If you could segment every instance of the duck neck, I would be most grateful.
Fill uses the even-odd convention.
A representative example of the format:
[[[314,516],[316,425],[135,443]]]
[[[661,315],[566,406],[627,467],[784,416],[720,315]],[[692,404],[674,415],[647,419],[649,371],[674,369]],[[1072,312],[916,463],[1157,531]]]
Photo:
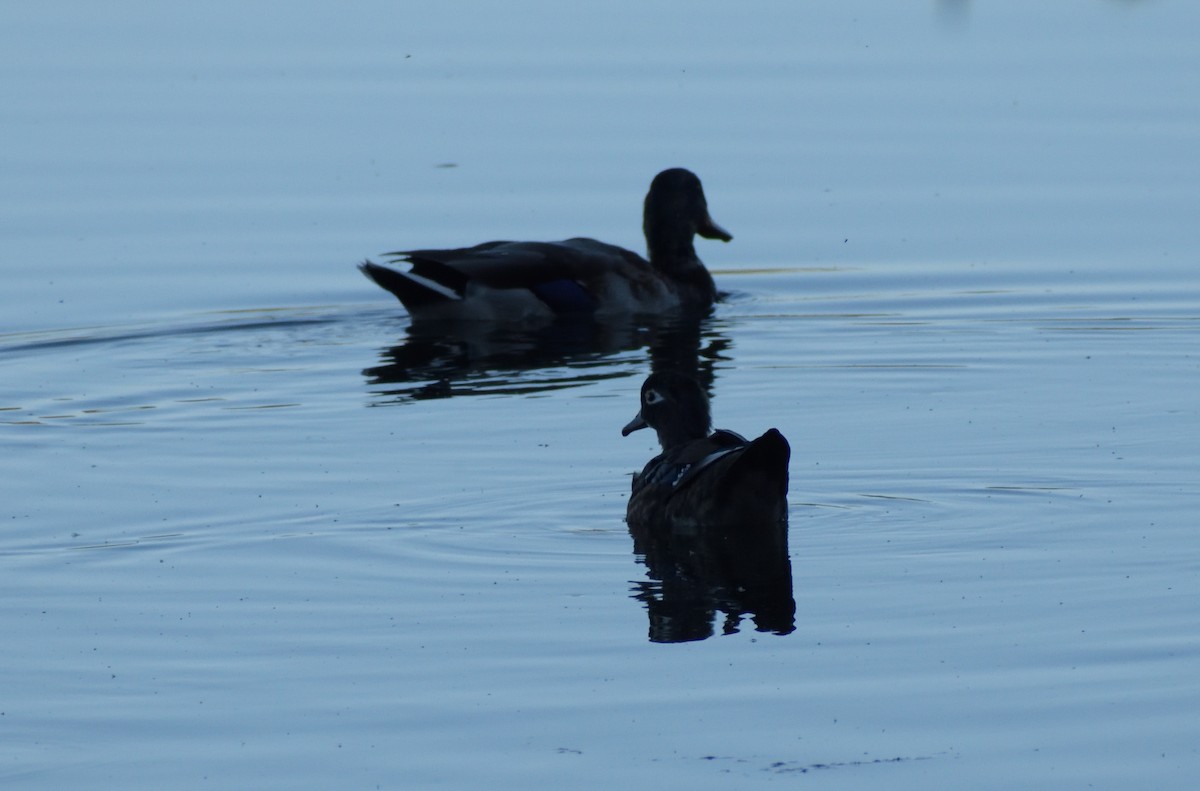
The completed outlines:
[[[669,278],[681,289],[682,299],[687,303],[707,308],[717,299],[717,290],[711,275],[696,255],[691,236],[656,235],[647,228],[647,237],[649,260],[652,267]]]
[[[660,444],[665,452],[675,448],[708,436],[710,424],[706,410],[701,411],[699,407],[695,413],[680,415],[669,424],[656,427],[656,431]]]
[[[690,270],[701,266],[695,251],[692,235],[681,236],[655,233],[653,229],[646,227],[646,234],[649,260],[653,266],[662,271],[678,272]]]

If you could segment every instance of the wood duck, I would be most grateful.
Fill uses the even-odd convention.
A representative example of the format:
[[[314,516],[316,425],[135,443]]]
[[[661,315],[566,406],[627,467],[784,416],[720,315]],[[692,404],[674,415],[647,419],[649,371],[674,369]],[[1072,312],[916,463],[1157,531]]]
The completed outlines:
[[[656,430],[663,451],[634,476],[626,514],[629,524],[658,523],[673,525],[726,525],[745,524],[766,525],[787,519],[788,466],[791,448],[782,434],[773,427],[752,442],[723,428],[709,433],[711,423],[708,399],[697,381],[680,373],[665,371],[650,375],[641,388],[640,413],[622,429],[623,437],[646,426]]]
[[[654,179],[645,200],[643,228],[648,247],[648,261],[632,251],[584,237],[555,242],[492,241],[468,248],[385,253],[389,263],[411,263],[407,273],[367,261],[359,266],[366,276],[398,298],[415,320],[457,320],[470,319],[518,321],[568,315],[655,313],[674,309],[709,310],[718,295],[711,276],[696,254],[693,244],[694,235],[729,242],[733,237],[710,218],[700,179],[685,168],[664,169]]]

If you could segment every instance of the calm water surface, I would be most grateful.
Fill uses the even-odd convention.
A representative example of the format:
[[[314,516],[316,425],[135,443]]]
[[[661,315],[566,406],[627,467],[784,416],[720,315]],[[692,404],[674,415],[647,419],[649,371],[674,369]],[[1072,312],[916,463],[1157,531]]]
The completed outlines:
[[[564,11],[530,1],[503,13],[320,4],[172,9],[150,4],[18,6],[0,12],[6,56],[1,247],[8,287],[0,295],[0,594],[0,778],[8,788],[449,787],[1187,788],[1200,767],[1196,437],[1200,437],[1200,288],[1196,277],[1200,60],[1192,35],[1200,13],[1181,3],[938,3],[904,10],[882,3],[646,10],[635,5]],[[586,234],[640,249],[640,199],[656,170],[680,163],[702,175],[713,214],[736,238],[699,247],[728,297],[698,326],[649,321],[549,328],[411,328],[400,306],[353,271],[357,259],[399,247]],[[623,519],[630,474],[655,453],[652,436],[619,437],[645,373],[665,359],[684,360],[710,379],[716,423],[752,435],[776,425],[793,443],[790,548],[795,613],[781,629],[698,586],[679,593],[637,555]],[[688,629],[664,630],[654,615],[666,608]]]

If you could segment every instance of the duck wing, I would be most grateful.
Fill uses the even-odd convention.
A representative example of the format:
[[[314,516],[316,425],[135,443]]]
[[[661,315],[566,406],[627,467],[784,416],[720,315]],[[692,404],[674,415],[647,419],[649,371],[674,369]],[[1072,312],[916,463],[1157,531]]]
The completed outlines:
[[[464,300],[471,286],[501,290],[526,289],[556,314],[587,313],[597,310],[605,279],[613,274],[631,282],[655,277],[647,262],[634,252],[584,237],[557,242],[528,242],[494,241],[467,248],[400,251],[384,254],[389,263],[406,263],[412,265],[408,272],[400,272],[368,262],[360,267],[368,277],[395,295],[411,310],[450,300]]]
[[[586,279],[600,273],[624,269],[630,266],[650,267],[646,261],[633,252],[591,239],[577,238],[556,242],[523,242],[497,241],[460,249],[402,251],[384,254],[391,263],[411,263],[411,273],[439,283],[460,292],[468,282],[474,281],[493,288],[526,288],[541,283],[564,279]]]
[[[649,487],[658,487],[664,490],[663,495],[668,497],[681,490],[699,477],[702,472],[718,462],[740,453],[749,444],[745,438],[732,431],[718,430],[707,437],[689,442],[653,458],[633,480],[633,495]]]
[[[634,480],[627,515],[629,519],[707,524],[765,524],[786,519],[789,476],[790,447],[780,431],[772,428],[750,443],[733,432],[721,430],[652,459]]]

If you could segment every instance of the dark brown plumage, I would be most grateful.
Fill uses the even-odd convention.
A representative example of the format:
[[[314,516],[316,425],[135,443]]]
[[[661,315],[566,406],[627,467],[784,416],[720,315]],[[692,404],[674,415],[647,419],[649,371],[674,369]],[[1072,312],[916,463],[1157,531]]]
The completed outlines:
[[[640,412],[622,431],[623,436],[644,427],[655,428],[663,451],[634,476],[626,517],[630,524],[709,525],[768,525],[786,521],[790,446],[781,433],[773,427],[752,442],[727,429],[708,433],[711,423],[707,398],[697,381],[676,372],[660,372],[650,375],[642,386]]]
[[[585,237],[556,242],[524,242],[496,241],[460,249],[403,251],[385,254],[391,263],[411,263],[409,271],[403,272],[367,261],[359,266],[366,276],[397,297],[415,319],[447,319],[520,320],[568,315],[655,312],[673,309],[709,309],[717,296],[712,277],[694,252],[693,236],[730,241],[731,235],[711,220],[700,179],[686,169],[674,168],[660,172],[653,181],[644,204],[643,228],[648,244],[648,261],[631,251]]]

